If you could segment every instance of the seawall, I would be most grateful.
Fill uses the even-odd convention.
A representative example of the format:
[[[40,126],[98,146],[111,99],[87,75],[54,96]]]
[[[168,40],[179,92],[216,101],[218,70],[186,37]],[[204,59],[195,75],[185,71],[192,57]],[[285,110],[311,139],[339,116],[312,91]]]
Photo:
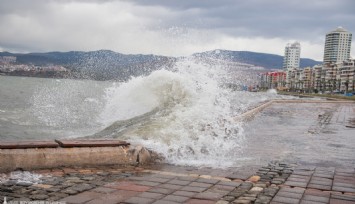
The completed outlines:
[[[147,163],[151,161],[153,153],[141,146],[133,146],[126,142],[115,140],[57,140],[53,141],[30,141],[8,142],[1,142],[0,147],[0,172],[7,172],[19,169],[26,170],[43,169],[63,167],[77,167],[94,166],[117,165],[137,165]]]

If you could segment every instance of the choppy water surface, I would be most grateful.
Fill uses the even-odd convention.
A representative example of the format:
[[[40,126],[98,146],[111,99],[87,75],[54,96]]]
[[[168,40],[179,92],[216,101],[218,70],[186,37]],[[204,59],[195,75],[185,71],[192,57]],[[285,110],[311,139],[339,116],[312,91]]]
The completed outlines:
[[[141,144],[164,155],[167,163],[183,165],[220,167],[227,167],[254,164],[266,163],[275,158],[289,158],[297,160],[299,149],[294,147],[303,146],[308,142],[315,142],[305,136],[300,137],[306,141],[301,143],[297,140],[291,140],[300,132],[294,131],[289,132],[290,127],[297,129],[303,127],[303,123],[286,116],[283,121],[278,118],[284,116],[282,112],[261,114],[257,119],[246,123],[233,121],[234,117],[264,101],[282,97],[273,92],[255,93],[233,90],[225,85],[232,83],[239,85],[245,84],[249,72],[242,69],[227,70],[220,64],[209,65],[187,59],[176,62],[174,69],[154,71],[150,75],[133,78],[126,83],[93,81],[87,80],[47,79],[0,76],[0,140],[39,139],[47,139],[73,137],[106,138],[120,138],[135,144]],[[283,151],[270,151],[276,147]],[[288,137],[285,133],[290,133],[293,137]],[[269,130],[275,124],[276,129]]]

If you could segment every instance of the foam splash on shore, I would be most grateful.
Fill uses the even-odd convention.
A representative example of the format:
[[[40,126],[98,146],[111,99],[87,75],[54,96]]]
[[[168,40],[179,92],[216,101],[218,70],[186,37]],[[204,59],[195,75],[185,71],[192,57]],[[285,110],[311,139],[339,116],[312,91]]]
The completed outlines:
[[[101,114],[101,121],[107,125],[118,121],[132,118],[149,112],[157,108],[160,110],[144,121],[140,121],[132,128],[125,131],[120,137],[133,143],[139,143],[163,155],[168,163],[183,165],[206,166],[231,166],[234,158],[242,150],[243,142],[243,128],[241,123],[236,123],[233,119],[235,112],[231,103],[235,94],[223,86],[228,75],[222,67],[217,65],[211,66],[190,60],[182,60],[175,65],[174,71],[162,70],[156,71],[148,76],[134,78],[127,82],[119,85],[115,84],[106,90],[106,105]]]
[[[43,176],[40,174],[38,174],[26,171],[14,171],[9,174],[0,174],[0,184],[3,183],[5,183],[11,181],[17,183],[22,183],[35,184],[40,183],[41,179]]]

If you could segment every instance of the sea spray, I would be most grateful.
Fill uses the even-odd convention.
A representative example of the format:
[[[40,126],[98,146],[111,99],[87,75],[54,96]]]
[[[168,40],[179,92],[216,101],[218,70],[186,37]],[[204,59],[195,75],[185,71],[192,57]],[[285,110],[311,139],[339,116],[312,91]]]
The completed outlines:
[[[127,82],[119,85],[115,84],[107,90],[106,105],[101,115],[102,122],[108,125],[118,120],[125,120],[151,111],[155,108],[159,108],[158,112],[145,121],[125,132],[121,137],[133,143],[139,143],[164,155],[167,162],[175,164],[206,166],[230,166],[233,162],[233,158],[242,149],[243,137],[242,124],[234,122],[230,102],[233,94],[221,85],[226,74],[222,68],[217,66],[210,66],[190,60],[179,60],[173,71],[161,70],[153,72],[150,76],[134,78]]]

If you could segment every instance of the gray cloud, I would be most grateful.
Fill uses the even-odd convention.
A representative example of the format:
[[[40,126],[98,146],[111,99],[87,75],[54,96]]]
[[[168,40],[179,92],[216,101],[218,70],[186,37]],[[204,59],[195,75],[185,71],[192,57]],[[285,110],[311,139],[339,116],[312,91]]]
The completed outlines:
[[[161,0],[128,0],[116,1],[82,0],[78,1],[70,0],[54,0],[50,1],[42,0],[29,1],[25,0],[0,0],[0,49],[18,52],[29,52],[81,50],[111,49],[118,52],[129,53],[158,54],[179,56],[209,49],[218,49],[247,50],[282,54],[286,42],[297,40],[301,42],[303,57],[308,57],[321,59],[325,34],[339,26],[343,26],[351,32],[355,32],[355,11],[355,1],[349,0],[318,0],[308,1],[304,0],[294,1],[274,0],[270,1],[260,0],[203,0],[181,0],[177,1]],[[251,44],[258,41],[258,45]]]

